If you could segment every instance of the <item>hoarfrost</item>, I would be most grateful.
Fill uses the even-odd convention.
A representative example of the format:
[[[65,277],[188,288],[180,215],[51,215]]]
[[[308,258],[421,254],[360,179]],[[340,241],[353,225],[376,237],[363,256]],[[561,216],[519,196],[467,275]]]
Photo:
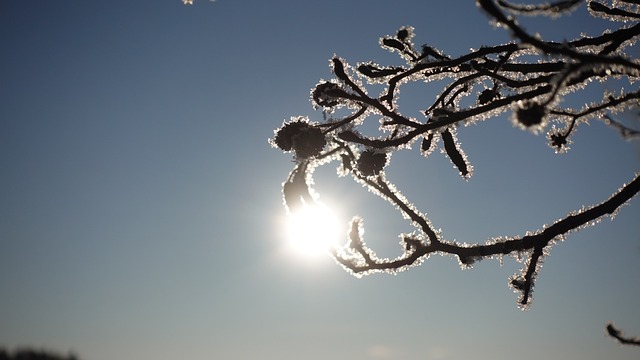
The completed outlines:
[[[417,50],[413,42],[415,35],[413,27],[401,27],[396,34],[380,38],[380,47],[398,55],[407,65],[389,66],[369,61],[359,63],[354,67],[335,55],[329,62],[336,79],[319,81],[310,94],[313,108],[323,110],[323,123],[316,123],[302,117],[289,121],[299,123],[270,141],[272,145],[291,152],[296,142],[300,150],[300,133],[319,141],[309,154],[293,151],[296,164],[283,186],[284,202],[288,208],[317,199],[312,174],[317,167],[338,159],[338,176],[349,175],[365,189],[390,203],[413,228],[413,232],[399,234],[401,254],[395,258],[380,258],[364,242],[364,221],[357,216],[352,219],[347,243],[333,252],[334,259],[347,271],[358,277],[379,272],[394,274],[420,264],[432,254],[455,256],[463,269],[484,258],[497,259],[502,266],[505,255],[521,263],[521,271],[509,278],[509,286],[519,294],[519,306],[524,309],[530,305],[538,272],[553,246],[574,232],[596,224],[607,216],[612,219],[639,192],[640,174],[604,202],[577,210],[554,222],[526,232],[524,236],[494,237],[481,244],[458,243],[444,239],[440,230],[386,178],[385,169],[393,152],[409,149],[420,140],[420,153],[426,158],[441,144],[441,152],[447,156],[463,178],[469,179],[473,169],[457,137],[458,129],[498,116],[510,110],[515,126],[538,133],[546,129],[547,143],[558,153],[565,153],[576,136],[577,128],[596,118],[620,132],[623,138],[640,138],[640,130],[629,129],[611,116],[640,104],[640,91],[632,87],[640,77],[640,63],[624,54],[623,50],[637,41],[638,6],[614,0],[610,5],[589,1],[589,10],[593,16],[634,24],[624,24],[614,31],[606,30],[600,36],[590,37],[585,34],[573,41],[548,42],[522,29],[515,20],[501,13],[506,9],[518,13],[550,15],[575,8],[580,1],[566,0],[535,6],[516,5],[499,0],[500,10],[494,1],[477,0],[478,4],[500,25],[508,29],[514,36],[514,41],[495,46],[484,46],[459,57],[451,57],[441,50],[426,44]],[[400,111],[399,93],[401,88],[411,90],[410,83],[441,90],[419,120]],[[599,89],[602,99],[582,97],[600,83],[609,86],[609,80],[632,88],[615,92]],[[565,105],[572,97],[579,97],[581,109]],[[376,98],[368,94],[379,93]]]

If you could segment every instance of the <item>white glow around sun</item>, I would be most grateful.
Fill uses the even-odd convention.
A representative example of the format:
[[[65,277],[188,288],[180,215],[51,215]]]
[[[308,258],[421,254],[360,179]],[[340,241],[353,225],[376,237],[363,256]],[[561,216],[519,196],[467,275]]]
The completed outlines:
[[[297,252],[307,255],[322,255],[327,254],[330,249],[337,246],[345,235],[334,213],[327,207],[321,204],[317,204],[313,206],[305,206],[297,211],[288,215],[287,225],[288,237],[292,248]]]

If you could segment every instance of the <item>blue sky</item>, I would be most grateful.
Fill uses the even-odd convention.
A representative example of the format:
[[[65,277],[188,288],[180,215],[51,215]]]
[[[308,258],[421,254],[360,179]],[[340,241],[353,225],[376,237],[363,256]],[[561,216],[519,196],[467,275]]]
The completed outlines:
[[[354,64],[361,60],[396,61],[378,46],[378,38],[409,24],[416,28],[416,43],[428,43],[452,55],[510,40],[505,31],[493,28],[471,0],[433,3],[413,1],[197,1],[189,7],[177,0],[55,1],[1,1],[0,7],[0,347],[33,346],[78,353],[83,359],[101,360],[168,359],[466,359],[606,358],[615,360],[638,359],[638,350],[619,346],[604,335],[604,326],[609,319],[630,334],[639,334],[640,208],[634,201],[615,218],[573,235],[553,248],[539,276],[531,310],[521,312],[506,281],[520,266],[512,259],[482,262],[462,272],[454,258],[432,257],[423,265],[395,276],[376,275],[356,280],[326,258],[312,259],[294,256],[286,247],[280,186],[293,165],[289,156],[269,147],[267,140],[283,120],[295,115],[321,116],[310,108],[309,91],[320,78],[330,78],[329,61],[334,53]],[[503,116],[459,131],[459,138],[476,171],[470,182],[463,182],[440,153],[425,159],[414,150],[395,155],[388,176],[449,238],[468,243],[534,230],[582,206],[600,202],[633,177],[640,164],[640,147],[595,121],[578,129],[570,152],[556,156],[543,137],[518,130]],[[364,216],[367,241],[387,256],[397,256],[397,234],[412,230],[387,204],[335,174],[335,166],[329,164],[317,176],[322,200],[334,206],[345,222],[355,213]],[[570,16],[556,20],[523,19],[527,28],[557,40],[570,39],[583,31],[596,36],[607,23],[589,20],[584,5]],[[435,98],[436,87],[401,93],[402,105],[419,111]]]

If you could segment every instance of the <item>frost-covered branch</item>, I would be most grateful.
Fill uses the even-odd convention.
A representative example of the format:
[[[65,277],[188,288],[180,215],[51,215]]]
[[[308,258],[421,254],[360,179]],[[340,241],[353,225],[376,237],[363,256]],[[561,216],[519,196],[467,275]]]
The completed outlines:
[[[316,168],[334,161],[340,162],[339,176],[348,176],[391,204],[412,224],[414,231],[400,236],[401,255],[393,259],[379,258],[363,239],[364,220],[358,217],[352,219],[345,245],[331,250],[335,260],[350,273],[359,276],[377,272],[397,272],[422,263],[432,254],[455,256],[464,269],[479,260],[507,255],[524,262],[522,270],[510,278],[509,284],[519,295],[518,305],[525,307],[531,302],[533,288],[542,262],[556,242],[570,234],[615,213],[640,191],[640,173],[601,203],[579,209],[550,225],[531,230],[524,236],[481,240],[468,244],[447,240],[425,214],[419,211],[384,175],[393,152],[408,149],[418,142],[422,156],[428,157],[439,145],[465,181],[473,176],[473,167],[456,136],[461,126],[490,120],[510,111],[515,126],[536,133],[546,131],[549,146],[559,153],[567,151],[576,129],[590,119],[598,119],[620,134],[623,139],[639,139],[640,129],[631,128],[614,119],[617,113],[640,105],[640,90],[636,85],[640,77],[640,62],[624,52],[640,38],[640,11],[634,1],[618,1],[614,7],[597,1],[587,1],[590,14],[622,25],[593,38],[586,35],[574,40],[560,43],[546,40],[528,33],[517,21],[514,15],[556,15],[575,9],[582,1],[564,0],[544,5],[516,5],[504,0],[477,0],[477,4],[490,16],[495,24],[503,27],[515,37],[513,42],[478,48],[460,56],[453,56],[430,45],[414,46],[414,28],[404,26],[396,34],[379,39],[381,48],[397,54],[405,65],[383,65],[368,61],[352,65],[337,56],[329,61],[335,79],[320,81],[311,92],[312,105],[329,116],[320,123],[301,116],[292,118],[275,131],[272,145],[294,154],[296,165],[283,186],[285,204],[290,211],[315,201],[312,176]],[[411,82],[444,85],[433,103],[426,105],[420,118],[404,115],[397,102],[399,92],[404,85]],[[603,91],[599,100],[586,104],[580,109],[569,108],[563,100],[566,95],[582,92],[593,81],[610,81],[625,81],[630,85],[616,93]],[[361,129],[371,121],[377,121],[379,133],[367,134]],[[384,85],[380,96],[370,95],[369,88]]]
[[[626,337],[620,330],[615,327],[614,327],[613,323],[609,323],[606,327],[607,333],[612,337],[622,344],[627,345],[633,345],[640,346],[640,337]]]

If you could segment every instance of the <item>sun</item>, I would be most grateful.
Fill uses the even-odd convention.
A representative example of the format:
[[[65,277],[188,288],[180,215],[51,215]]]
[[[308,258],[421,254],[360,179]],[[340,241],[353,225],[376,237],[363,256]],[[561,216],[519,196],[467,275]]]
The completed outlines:
[[[334,212],[326,206],[320,203],[310,205],[305,205],[300,209],[288,215],[287,224],[288,240],[292,249],[297,253],[313,256],[324,255],[328,254],[329,250],[338,246],[341,239],[341,227]]]

